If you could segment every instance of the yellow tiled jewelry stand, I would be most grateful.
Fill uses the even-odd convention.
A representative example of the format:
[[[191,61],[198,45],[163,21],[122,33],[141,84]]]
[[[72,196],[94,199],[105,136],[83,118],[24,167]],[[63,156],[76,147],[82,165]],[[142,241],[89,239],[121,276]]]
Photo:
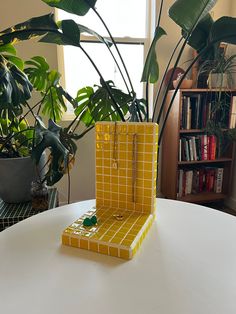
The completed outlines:
[[[72,246],[126,259],[131,259],[135,254],[151,225],[154,219],[156,192],[156,180],[157,162],[158,128],[157,124],[149,123],[100,122],[96,124],[96,209],[91,209],[67,228],[64,231],[62,235],[62,243],[66,245]],[[95,214],[98,222],[95,226],[87,227],[83,226],[84,219],[93,217]]]

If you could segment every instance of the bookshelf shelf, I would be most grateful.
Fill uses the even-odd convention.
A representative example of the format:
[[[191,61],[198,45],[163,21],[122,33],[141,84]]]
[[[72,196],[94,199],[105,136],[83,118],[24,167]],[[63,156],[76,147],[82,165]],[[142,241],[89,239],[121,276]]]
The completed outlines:
[[[217,158],[219,159],[211,160],[207,160],[191,161],[184,161],[178,162],[178,165],[183,165],[198,164],[214,163],[232,162],[232,158]]]
[[[200,133],[204,133],[205,131],[206,130],[198,129],[189,129],[187,130],[180,130],[180,134],[187,134]]]
[[[180,89],[176,96],[163,134],[162,149],[161,176],[161,192],[164,197],[188,202],[203,203],[218,201],[225,199],[230,191],[232,175],[232,170],[234,158],[234,143],[226,144],[227,149],[223,149],[222,143],[216,135],[206,132],[208,121],[220,122],[222,134],[230,128],[233,121],[236,125],[236,121],[232,120],[232,114],[236,109],[236,90],[202,89]],[[225,105],[217,112],[214,108],[214,102],[220,98]],[[174,91],[172,89],[168,94],[164,114],[167,110]]]
[[[203,193],[195,194],[191,194],[184,196],[180,198],[178,198],[178,200],[187,202],[200,203],[208,203],[208,202],[224,200],[227,196],[227,194],[219,193],[213,193],[201,192]]]

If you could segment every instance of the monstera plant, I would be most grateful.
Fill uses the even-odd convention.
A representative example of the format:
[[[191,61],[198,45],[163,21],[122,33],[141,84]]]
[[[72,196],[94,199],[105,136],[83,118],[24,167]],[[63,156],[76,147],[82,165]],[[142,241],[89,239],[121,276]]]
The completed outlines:
[[[103,0],[41,0],[46,4],[76,15],[83,16],[90,10],[97,16],[107,31],[107,38],[100,36],[96,31],[77,23],[72,19],[55,22],[53,14],[32,18],[22,23],[18,24],[0,32],[0,49],[21,41],[38,38],[40,42],[74,46],[81,50],[92,64],[100,79],[100,86],[90,87],[85,87],[78,91],[77,95],[73,98],[60,86],[58,72],[49,72],[47,65],[38,57],[31,60],[24,72],[17,65],[10,65],[10,69],[14,72],[15,67],[20,71],[25,80],[17,82],[14,77],[17,87],[9,81],[8,72],[2,71],[0,81],[0,97],[4,97],[8,107],[14,107],[14,112],[22,103],[30,113],[32,109],[27,103],[32,86],[43,94],[42,101],[34,106],[38,108],[37,113],[48,113],[54,122],[50,122],[47,130],[40,119],[36,117],[32,147],[34,159],[38,162],[43,151],[49,147],[51,151],[50,165],[47,180],[50,185],[59,180],[68,167],[69,160],[74,156],[76,149],[75,140],[79,139],[92,129],[96,121],[102,120],[143,121],[154,121],[159,123],[163,114],[163,108],[167,98],[167,93],[173,79],[174,71],[170,77],[167,86],[164,86],[164,79],[171,64],[175,69],[179,64],[182,54],[188,44],[198,50],[198,56],[192,61],[179,81],[176,89],[168,105],[168,109],[163,118],[163,122],[159,137],[159,144],[161,141],[164,127],[178,89],[187,74],[198,59],[207,54],[213,53],[222,41],[235,44],[236,40],[235,32],[236,18],[223,17],[213,22],[209,15],[209,11],[213,8],[218,0],[175,0],[169,11],[169,16],[182,30],[179,41],[174,48],[161,81],[159,90],[153,104],[154,112],[152,117],[149,116],[148,87],[150,83],[155,84],[159,79],[158,50],[159,41],[167,32],[161,27],[162,11],[164,0],[160,0],[160,9],[154,36],[147,55],[141,80],[146,84],[146,99],[137,99],[126,65],[114,39],[109,29],[95,7],[96,3]],[[111,46],[116,49],[119,61],[110,53],[116,64],[123,64],[118,68],[127,90],[123,91],[116,87],[112,81],[105,81],[102,72],[85,49],[80,39],[81,33],[87,33],[97,37],[111,52]],[[74,108],[75,117],[66,128],[60,129],[56,124],[62,112],[66,109],[65,100],[70,102]],[[82,121],[86,127],[82,134],[77,134],[77,126]],[[10,64],[15,62],[4,57]],[[50,80],[50,85],[44,82]]]

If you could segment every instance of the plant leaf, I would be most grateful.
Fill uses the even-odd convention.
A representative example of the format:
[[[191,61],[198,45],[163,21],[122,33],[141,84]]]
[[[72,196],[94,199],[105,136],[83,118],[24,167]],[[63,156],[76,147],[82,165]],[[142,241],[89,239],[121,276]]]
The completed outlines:
[[[169,10],[169,15],[172,20],[182,28],[185,32],[189,33],[192,29],[196,22],[203,18],[214,6],[218,0],[176,0]]]
[[[141,80],[141,82],[148,82],[149,79],[151,83],[156,83],[159,77],[159,66],[157,61],[156,50],[156,45],[158,40],[164,35],[166,35],[166,34],[165,30],[161,27],[157,28],[156,29],[155,34],[146,59],[145,63]]]
[[[15,47],[11,44],[8,44],[0,46],[0,53],[5,53],[5,52],[12,55],[16,55],[16,51]]]
[[[63,34],[67,37],[70,42],[71,40],[71,44],[75,46],[79,46],[80,44],[80,31],[78,25],[74,22],[76,21],[70,20],[63,20],[61,24],[61,26]]]
[[[31,83],[33,84],[34,88],[38,91],[43,91],[46,89],[48,81],[48,74],[49,66],[47,62],[46,63],[46,59],[40,56],[36,56],[32,58],[31,59],[31,60],[25,62],[26,65],[29,65],[29,67],[25,68],[24,72],[26,73]]]
[[[216,41],[219,42],[223,42],[221,41],[231,44],[236,44],[236,30],[235,32],[236,26],[236,18],[230,17],[222,17],[215,21],[211,29],[210,36],[210,42]]]
[[[75,113],[79,118],[82,121],[88,126],[95,123],[97,121],[119,121],[120,117],[105,87],[97,86],[95,91],[90,87],[86,87],[82,89],[78,92],[76,100],[77,100],[79,104],[77,108],[75,109]],[[131,96],[122,92],[121,90],[117,89],[112,81],[106,81],[114,98],[121,111],[124,116],[127,114],[130,102],[133,100]]]
[[[51,31],[57,31],[58,27],[54,20],[54,15],[52,14],[48,14],[43,16],[35,17],[22,23],[20,23],[5,30],[0,32],[0,45],[3,45],[11,43],[16,43],[20,41],[26,40],[40,36],[41,36]]]
[[[24,67],[24,61],[20,58],[15,56],[9,55],[4,55],[5,58],[10,62],[16,66],[22,71],[23,71]]]
[[[97,0],[69,0],[71,1],[65,0],[43,0],[43,2],[44,2],[49,5],[49,6],[58,8],[68,12],[71,13],[81,16],[85,15],[89,10],[90,8],[94,8],[95,5]]]
[[[211,28],[214,22],[210,14],[208,14],[203,18],[201,19],[191,34],[191,35],[188,40],[188,44],[193,48],[198,51],[199,51],[205,47],[207,45],[210,33]],[[188,34],[186,31],[182,30],[182,34],[184,38],[186,38]]]
[[[47,185],[51,186],[58,182],[66,171],[68,167],[69,157],[69,152],[60,140],[60,136],[61,128],[51,120],[49,120],[49,125],[47,130],[40,118],[37,118],[37,123],[35,129],[36,141],[36,145],[32,151],[32,159],[38,164],[41,156],[45,149],[50,149],[51,153],[51,160],[48,173],[46,175]]]

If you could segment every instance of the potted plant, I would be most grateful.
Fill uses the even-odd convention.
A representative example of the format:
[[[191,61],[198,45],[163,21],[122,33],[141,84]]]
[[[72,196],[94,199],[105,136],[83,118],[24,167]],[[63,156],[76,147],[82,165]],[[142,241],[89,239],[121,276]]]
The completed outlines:
[[[202,75],[208,76],[208,87],[217,89],[218,88],[222,89],[223,88],[228,89],[232,88],[234,84],[233,75],[235,71],[236,64],[235,61],[236,55],[234,54],[230,56],[224,55],[219,52],[217,52],[217,54],[214,58],[213,60],[206,60],[202,62],[199,68],[199,76]]]
[[[109,41],[90,29],[73,21],[72,19],[55,22],[53,15],[49,15],[33,18],[1,32],[0,35],[0,45],[5,45],[11,43],[38,37],[40,42],[49,43],[54,43],[58,45],[71,45],[80,48],[92,64],[95,70],[99,74],[101,84],[98,88],[98,92],[87,87],[79,92],[77,99],[73,99],[65,92],[61,95],[71,102],[75,110],[75,118],[65,129],[60,131],[60,140],[62,140],[63,148],[67,146],[69,140],[76,140],[80,138],[93,127],[95,122],[99,120],[110,119],[137,121],[153,121],[160,122],[169,87],[173,80],[173,76],[187,43],[188,44],[198,50],[198,56],[192,61],[179,81],[169,103],[168,109],[163,119],[163,123],[159,136],[159,143],[161,142],[163,131],[175,97],[185,77],[189,72],[194,64],[203,56],[212,51],[213,47],[219,46],[220,42],[234,43],[235,39],[235,35],[234,27],[236,24],[236,19],[228,17],[223,17],[213,22],[208,13],[213,7],[217,1],[215,0],[197,1],[193,0],[176,0],[170,8],[169,13],[170,18],[178,25],[182,28],[182,37],[174,49],[165,71],[156,97],[153,105],[154,109],[153,117],[149,117],[148,90],[149,83],[156,83],[159,78],[159,68],[157,60],[156,47],[158,42],[166,33],[164,29],[160,26],[162,13],[163,0],[160,1],[160,9],[159,16],[153,40],[147,55],[142,77],[142,81],[146,83],[146,100],[142,99],[137,99],[136,94],[132,87],[125,93],[117,89],[110,81],[106,82],[96,64],[83,47],[80,40],[80,34],[84,32],[90,33],[94,35],[109,48],[112,43],[115,47],[127,74],[127,70],[114,40],[107,26],[95,8],[97,0],[79,0],[75,1],[57,0],[42,0],[47,4],[77,15],[85,15],[89,10],[93,10],[105,27],[110,38]],[[165,89],[163,83],[166,74],[172,62],[174,62],[172,74]],[[76,127],[80,121],[84,121],[87,128],[82,134],[75,134]],[[39,144],[42,137],[42,132],[47,132],[39,122]],[[37,150],[39,157],[47,144],[39,146],[41,148]],[[180,48],[178,53],[176,53],[178,47]],[[203,26],[206,31],[202,32]]]

